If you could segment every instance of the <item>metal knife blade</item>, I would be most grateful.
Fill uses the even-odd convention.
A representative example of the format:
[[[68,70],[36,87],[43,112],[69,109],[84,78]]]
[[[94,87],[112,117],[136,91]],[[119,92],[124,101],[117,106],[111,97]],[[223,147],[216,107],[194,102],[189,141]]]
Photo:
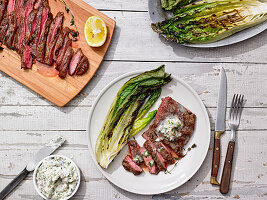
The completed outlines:
[[[218,98],[217,109],[217,115],[215,127],[215,131],[225,131],[226,124],[225,121],[226,117],[226,113],[227,95],[227,80],[225,71],[223,67],[221,69],[220,86]]]
[[[30,162],[27,164],[26,169],[29,171],[33,171],[38,163],[44,158],[47,156],[49,156],[51,154],[65,142],[65,139],[62,137],[57,137],[52,140],[37,152]]]
[[[210,183],[215,185],[219,185],[218,180],[217,182],[217,177],[220,161],[220,137],[225,131],[225,117],[226,113],[227,95],[227,80],[225,71],[223,67],[221,69],[220,81],[220,85],[218,98],[217,109],[217,115],[215,127],[214,140],[213,156],[212,163],[211,178]]]

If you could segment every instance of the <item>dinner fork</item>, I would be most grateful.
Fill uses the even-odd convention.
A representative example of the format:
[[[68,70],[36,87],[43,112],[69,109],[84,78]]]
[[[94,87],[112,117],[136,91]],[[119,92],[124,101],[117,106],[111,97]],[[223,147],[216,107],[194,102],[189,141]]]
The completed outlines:
[[[220,191],[223,195],[224,194],[228,193],[229,189],[230,181],[231,177],[231,173],[233,157],[235,144],[236,136],[236,132],[240,123],[240,121],[242,110],[244,99],[244,95],[241,95],[235,94],[232,101],[231,106],[229,113],[228,123],[231,130],[231,138],[228,144],[227,154],[226,154],[223,171],[221,181],[220,187]]]

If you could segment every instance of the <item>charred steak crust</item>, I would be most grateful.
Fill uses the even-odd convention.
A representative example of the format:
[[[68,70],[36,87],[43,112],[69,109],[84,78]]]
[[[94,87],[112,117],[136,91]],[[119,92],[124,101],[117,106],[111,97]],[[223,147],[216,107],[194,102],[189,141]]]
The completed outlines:
[[[76,75],[82,75],[86,73],[88,71],[89,67],[89,61],[87,57],[83,55],[76,69]]]
[[[12,47],[14,36],[15,34],[17,29],[16,22],[16,17],[14,13],[8,18],[8,21],[9,25],[7,31],[6,29],[6,33],[2,40],[3,44],[5,44],[8,48],[13,49],[13,45]]]
[[[7,8],[8,0],[0,0],[0,24],[2,20],[3,19]]]
[[[64,56],[64,57],[61,67],[59,71],[59,77],[63,79],[66,77],[68,70],[69,64],[73,55],[73,48],[72,50],[71,46],[69,46]]]
[[[24,44],[29,45],[31,42],[33,38],[32,37],[34,30],[35,32],[36,26],[36,20],[37,20],[36,18],[38,10],[32,10],[29,15],[28,20],[28,27],[27,25],[24,39]]]

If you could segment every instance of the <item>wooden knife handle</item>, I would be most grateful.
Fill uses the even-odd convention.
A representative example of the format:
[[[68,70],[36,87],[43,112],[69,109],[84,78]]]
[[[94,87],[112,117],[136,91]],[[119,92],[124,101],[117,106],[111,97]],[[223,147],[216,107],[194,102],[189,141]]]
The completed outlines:
[[[211,180],[211,184],[218,185],[220,184],[217,181],[217,177],[220,161],[220,138],[218,139],[214,139],[213,157],[212,163]]]
[[[224,194],[228,193],[230,184],[231,176],[232,165],[234,150],[235,146],[235,142],[231,141],[230,141],[228,145],[227,153],[226,156],[223,171],[221,180],[220,191],[223,195]]]
[[[225,132],[223,131],[215,131],[214,137],[214,141],[213,156],[212,163],[211,178],[210,183],[215,185],[219,185],[218,181],[217,180],[217,176],[220,163],[220,136]]]

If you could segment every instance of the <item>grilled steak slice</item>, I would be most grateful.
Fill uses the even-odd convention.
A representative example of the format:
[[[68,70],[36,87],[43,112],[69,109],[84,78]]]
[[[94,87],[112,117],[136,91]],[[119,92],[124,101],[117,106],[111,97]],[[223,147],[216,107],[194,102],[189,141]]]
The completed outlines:
[[[186,143],[186,141],[184,137],[179,137],[178,140],[177,140],[173,142],[169,142],[169,141],[164,139],[163,141],[162,139],[162,143],[164,144],[173,150],[179,157],[183,157],[184,156],[183,154],[183,150],[184,146]]]
[[[16,0],[15,6],[16,20],[16,25],[19,26],[21,17],[25,16],[23,14],[24,12],[23,7],[26,3],[26,0]]]
[[[30,13],[32,12],[35,0],[30,0],[26,1],[25,5],[23,5],[23,14],[22,14],[24,18],[24,26],[22,31],[23,33],[21,34],[25,34],[25,36],[22,42],[22,46],[20,50],[21,51],[23,51],[26,47],[28,45],[28,41],[29,37],[28,39],[26,35],[27,33],[27,29],[30,25],[30,21],[31,22],[29,18],[30,17]],[[34,19],[34,15],[33,17],[32,21]],[[32,28],[30,26],[30,29]]]
[[[76,75],[82,75],[86,73],[89,68],[89,61],[87,57],[83,55],[76,69]]]
[[[23,54],[22,42],[23,42],[25,36],[24,25],[24,18],[23,16],[20,20],[19,27],[18,27],[14,37],[13,46],[13,47],[20,55]]]
[[[65,27],[60,33],[56,43],[53,56],[53,60],[56,61],[59,55],[61,50],[64,43],[64,39],[68,33],[67,31],[64,31]],[[68,27],[67,29],[69,30]]]
[[[37,9],[42,6],[48,6],[49,4],[47,0],[36,0],[34,5],[34,9]]]
[[[149,129],[141,135],[147,140],[155,141],[158,137],[155,133],[155,132],[150,129]]]
[[[32,68],[33,60],[33,58],[31,54],[31,50],[30,46],[27,46],[24,51],[21,60],[22,58],[21,64],[21,68],[30,69]]]
[[[7,30],[6,31],[5,35],[2,40],[2,41],[8,48],[12,49],[14,47],[12,47],[14,36],[16,32],[17,27],[16,24],[16,16],[17,15],[13,14],[8,18],[8,21],[9,25]]]
[[[158,174],[159,172],[158,168],[157,167],[155,162],[152,157],[149,153],[144,147],[140,147],[140,151],[141,153],[145,164],[149,170],[149,173],[152,174]]]
[[[167,163],[172,163],[174,162],[171,152],[166,145],[165,146],[162,142],[156,141],[154,143],[158,152],[159,152],[166,162]]]
[[[4,17],[4,18],[1,23],[0,28],[0,42],[2,42],[4,37],[5,37],[7,31],[9,26],[9,18],[8,17]]]
[[[12,34],[12,30],[14,29],[14,26],[12,26],[12,23],[14,19],[14,13],[15,4],[15,0],[9,0],[7,6],[6,11],[1,22],[0,29],[0,41],[4,43],[6,43],[7,37],[5,37],[8,32],[8,35]],[[10,31],[9,29],[10,27]]]
[[[143,163],[143,159],[142,155],[140,151],[140,147],[137,142],[136,140],[130,140],[128,143],[129,151],[133,159],[132,159],[136,164],[141,165]]]
[[[9,0],[0,0],[0,24],[2,20],[3,19],[6,12],[8,1]]]
[[[83,54],[82,53],[81,49],[79,48],[75,53],[72,58],[71,63],[70,61],[69,71],[69,75],[70,75],[72,76],[76,71],[78,65],[81,59]]]
[[[64,57],[63,61],[59,70],[59,77],[63,79],[66,77],[69,67],[69,65],[73,55],[73,48],[72,50],[71,46],[69,46],[64,56]]]
[[[49,65],[52,65],[53,61],[55,46],[60,32],[61,32],[63,24],[64,14],[63,12],[58,12],[56,16],[53,20],[50,26],[50,27],[47,38],[46,45],[45,59],[45,63]]]
[[[55,46],[54,56],[53,60],[54,59],[56,62],[59,56],[60,56],[61,52],[64,48],[63,49],[64,43],[65,38],[68,38],[69,32],[70,34],[70,29],[67,27],[65,27],[61,32],[58,38],[57,42]]]
[[[128,155],[123,159],[122,163],[123,167],[128,171],[133,173],[134,175],[138,175],[142,173],[143,171],[143,169],[139,166],[131,159],[129,155]]]
[[[33,33],[31,44],[31,51],[34,56],[40,62],[44,62],[45,49],[47,34],[49,30],[50,25],[52,21],[52,15],[50,12],[50,8],[46,5],[42,3],[39,7],[38,10],[36,17],[36,28],[34,32]]]
[[[8,1],[7,10],[7,17],[11,16],[15,8],[15,0],[10,0]]]
[[[159,170],[162,171],[162,170],[166,170],[167,166],[166,167],[166,162],[167,162],[163,157],[157,150],[157,148],[153,141],[147,140],[144,144],[143,146],[147,149],[150,155],[152,155],[152,157],[155,161]]]
[[[60,71],[62,70],[63,60],[65,56],[66,52],[69,48],[70,47],[71,47],[72,40],[69,37],[68,33],[68,29],[64,29],[63,31],[63,35],[65,31],[67,32],[65,36],[63,45],[59,52],[59,54],[56,61],[56,68],[59,72]]]
[[[38,10],[32,10],[29,15],[28,20],[28,26],[26,27],[26,31],[24,39],[24,44],[30,44],[30,43],[32,40],[33,33],[36,28],[37,23],[37,19],[36,18]]]

